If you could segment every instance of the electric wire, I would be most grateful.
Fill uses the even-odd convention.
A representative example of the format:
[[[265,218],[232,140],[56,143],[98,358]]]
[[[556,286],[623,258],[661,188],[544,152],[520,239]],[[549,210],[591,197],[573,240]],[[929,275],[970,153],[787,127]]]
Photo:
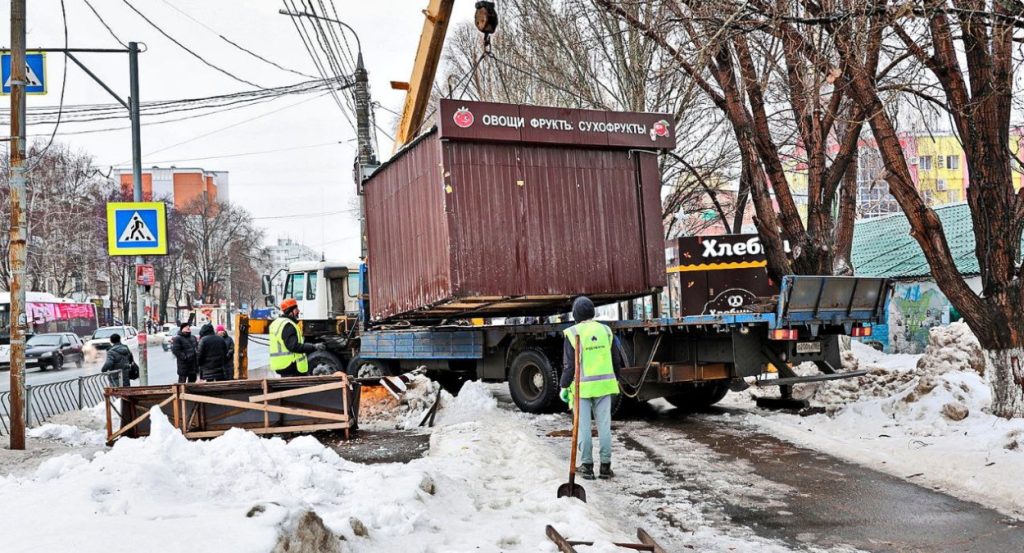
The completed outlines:
[[[328,65],[337,79],[348,73],[342,64],[337,54],[334,50],[329,34],[320,18],[318,17],[314,8],[303,0],[302,4],[307,13],[312,14],[310,26],[314,29],[318,42],[328,61]],[[348,109],[345,113],[345,117],[354,128],[355,128],[348,111],[355,112],[353,100],[350,96],[346,95],[345,99]]]
[[[228,71],[210,62],[194,51],[189,48],[173,37],[146,16],[127,0],[121,1],[152,27],[169,40],[181,48],[206,65],[231,78],[237,81],[256,88],[264,88],[259,85],[239,77]]]
[[[114,39],[123,47],[127,49],[128,45],[118,37],[116,33],[113,30],[107,23],[92,4],[91,4],[89,0],[84,0],[84,2],[88,7],[92,11],[96,17]]]
[[[304,25],[301,21],[297,21],[298,17],[292,16],[290,18],[306,50],[313,62],[318,72],[325,83],[329,80],[321,61],[314,51],[314,47],[311,41],[307,39]],[[348,118],[343,105],[336,91],[330,88],[330,93],[340,111]],[[281,0],[287,10],[294,12],[298,11],[295,6],[293,1],[290,6],[288,0]],[[351,126],[351,119],[349,123]]]
[[[63,113],[65,94],[67,79],[67,68],[68,62],[67,55],[65,55],[62,73],[62,79],[57,118],[47,144],[39,153],[35,154],[36,162],[30,165],[28,170],[30,171],[43,160],[43,157],[53,144],[57,131],[60,126]],[[67,50],[69,41],[68,36],[67,16],[65,2],[64,0],[60,0],[61,12],[63,25],[64,49]]]
[[[162,160],[147,160],[147,164],[161,164],[182,162],[189,161],[201,161],[232,158],[266,154],[271,154],[283,152],[302,150],[318,148],[329,146],[336,146],[340,143],[335,141],[316,144],[283,148],[220,155]]]
[[[249,49],[244,47],[228,38],[205,23],[179,8],[167,0],[160,0],[166,5],[180,14],[216,35],[225,42],[257,59],[273,66],[281,70],[307,78],[317,78],[315,77],[289,68],[281,65]]]

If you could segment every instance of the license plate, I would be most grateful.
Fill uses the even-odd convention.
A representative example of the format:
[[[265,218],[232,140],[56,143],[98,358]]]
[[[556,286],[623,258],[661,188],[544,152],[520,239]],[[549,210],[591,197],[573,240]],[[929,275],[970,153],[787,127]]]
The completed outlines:
[[[796,342],[796,353],[801,354],[816,353],[820,353],[822,350],[821,342]]]

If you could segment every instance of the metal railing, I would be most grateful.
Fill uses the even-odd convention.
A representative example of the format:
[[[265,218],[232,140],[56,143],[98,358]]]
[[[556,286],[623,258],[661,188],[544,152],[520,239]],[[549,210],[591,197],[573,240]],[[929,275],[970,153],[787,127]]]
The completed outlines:
[[[26,424],[30,427],[42,425],[49,418],[65,412],[91,407],[103,401],[103,388],[110,386],[110,375],[102,373],[38,385],[25,384]],[[10,391],[0,392],[0,435],[9,434],[10,400]]]

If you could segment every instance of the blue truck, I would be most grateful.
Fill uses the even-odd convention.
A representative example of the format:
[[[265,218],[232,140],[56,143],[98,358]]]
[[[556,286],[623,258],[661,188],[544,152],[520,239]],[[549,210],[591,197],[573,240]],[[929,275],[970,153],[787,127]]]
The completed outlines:
[[[776,284],[770,278],[750,287],[748,280],[724,278],[727,287],[711,286],[694,293],[693,279],[713,284],[715,279],[676,266],[674,274],[685,278],[670,278],[657,305],[668,304],[668,309],[618,309],[625,316],[605,322],[614,330],[628,366],[619,373],[624,398],[640,401],[661,398],[688,411],[713,405],[728,393],[751,385],[780,387],[781,398],[763,402],[767,406],[794,406],[788,395],[795,384],[864,375],[864,371],[842,371],[840,341],[842,336],[869,337],[873,325],[883,323],[892,284],[886,279],[834,276],[785,276]],[[466,381],[508,382],[511,398],[522,411],[540,413],[560,409],[558,379],[562,366],[563,330],[572,324],[559,315],[525,319],[458,320],[422,325],[406,321],[374,323],[368,318],[368,275],[365,267],[328,262],[303,262],[290,269],[283,296],[296,298],[303,313],[302,330],[307,341],[327,343],[328,349],[309,356],[315,374],[343,370],[358,377],[374,377],[422,369],[454,392]],[[734,276],[752,262],[725,262],[693,265]],[[705,298],[701,313],[680,311],[678,298]],[[799,376],[791,367],[806,362],[814,363],[819,373]],[[274,301],[265,277],[267,300]],[[754,275],[766,274],[761,264]],[[729,263],[745,263],[739,269]]]

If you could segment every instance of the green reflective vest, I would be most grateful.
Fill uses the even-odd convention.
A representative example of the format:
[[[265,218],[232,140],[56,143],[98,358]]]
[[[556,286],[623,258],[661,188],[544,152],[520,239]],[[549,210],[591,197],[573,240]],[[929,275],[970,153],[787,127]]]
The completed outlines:
[[[288,325],[294,326],[299,344],[303,343],[303,335],[295,322],[288,318],[283,316],[274,320],[270,326],[269,353],[271,370],[277,372],[288,368],[291,364],[295,363],[298,372],[304,374],[308,372],[308,363],[305,353],[293,353],[286,348],[283,338],[283,330]]]
[[[619,389],[612,359],[613,335],[610,327],[593,320],[589,320],[570,327],[563,332],[574,350],[576,346],[576,336],[580,337],[582,351],[580,357],[581,367],[580,390],[580,398],[595,398],[619,393]]]

